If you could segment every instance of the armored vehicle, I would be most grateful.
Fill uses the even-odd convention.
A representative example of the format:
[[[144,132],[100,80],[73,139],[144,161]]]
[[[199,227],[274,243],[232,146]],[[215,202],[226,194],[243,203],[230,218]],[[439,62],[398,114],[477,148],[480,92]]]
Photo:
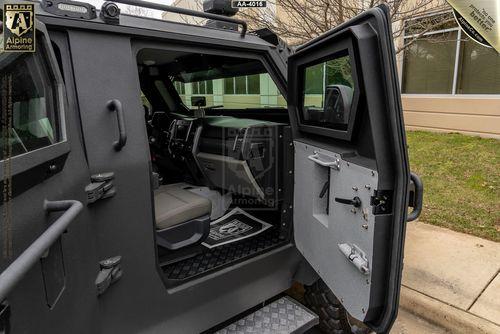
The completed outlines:
[[[422,186],[417,176],[410,173],[397,72],[388,9],[381,5],[292,50],[268,28],[248,33],[246,22],[230,16],[234,12],[219,1],[206,1],[206,13],[136,0],[105,2],[99,10],[87,3],[64,0],[49,0],[34,4],[35,52],[1,52],[0,57],[2,108],[2,222],[2,253],[0,268],[1,333],[296,333],[321,330],[329,334],[371,330],[382,333],[389,331],[397,315],[406,221],[416,219],[422,207]],[[210,20],[205,26],[121,14],[118,3]]]

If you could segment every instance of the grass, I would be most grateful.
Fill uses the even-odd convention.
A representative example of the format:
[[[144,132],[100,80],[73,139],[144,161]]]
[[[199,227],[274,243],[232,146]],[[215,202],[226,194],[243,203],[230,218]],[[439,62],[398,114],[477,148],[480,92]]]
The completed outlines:
[[[454,133],[448,134],[419,131],[408,131],[407,136],[409,148],[411,170],[420,176],[424,184],[424,207],[419,220],[423,222],[444,227],[499,242],[500,238],[500,141],[495,139],[488,139],[463,135]]]

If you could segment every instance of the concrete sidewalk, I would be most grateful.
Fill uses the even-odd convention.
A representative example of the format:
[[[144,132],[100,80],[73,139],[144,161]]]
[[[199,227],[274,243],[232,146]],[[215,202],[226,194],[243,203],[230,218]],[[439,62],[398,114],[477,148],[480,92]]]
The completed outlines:
[[[405,254],[400,307],[405,310],[434,324],[441,326],[454,333],[500,333],[500,243],[497,243],[446,229],[418,222],[408,223],[405,245]]]

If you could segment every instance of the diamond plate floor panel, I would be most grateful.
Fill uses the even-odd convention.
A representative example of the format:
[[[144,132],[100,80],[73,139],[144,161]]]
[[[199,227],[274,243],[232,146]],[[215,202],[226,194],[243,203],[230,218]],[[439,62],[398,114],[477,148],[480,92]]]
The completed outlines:
[[[318,323],[318,316],[288,296],[285,296],[269,304],[239,320],[216,332],[218,334],[280,334],[303,333]]]
[[[214,248],[188,259],[167,265],[162,268],[167,279],[172,280],[184,280],[193,278],[220,268],[243,260],[269,250],[285,242],[279,239],[279,230],[275,228],[271,228],[255,236],[236,242]]]

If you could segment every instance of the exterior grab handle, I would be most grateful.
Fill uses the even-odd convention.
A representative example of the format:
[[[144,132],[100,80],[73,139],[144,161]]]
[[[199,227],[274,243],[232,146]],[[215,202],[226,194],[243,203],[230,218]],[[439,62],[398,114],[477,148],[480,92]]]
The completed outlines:
[[[39,260],[50,247],[61,235],[65,231],[69,225],[81,211],[84,208],[81,202],[74,200],[64,200],[60,201],[45,201],[44,206],[46,212],[66,211],[41,235],[16,259],[0,274],[0,302],[3,301],[10,292],[15,286],[25,275]]]
[[[113,145],[116,151],[120,151],[125,145],[127,140],[127,136],[126,132],[125,123],[122,104],[118,99],[114,99],[107,102],[107,109],[112,112],[115,111],[117,116],[118,129],[119,133],[119,139],[113,143]]]
[[[411,171],[410,175],[410,179],[412,182],[414,186],[414,192],[413,211],[408,214],[407,217],[407,222],[413,221],[417,219],[420,215],[422,210],[423,204],[423,184],[419,176]]]

